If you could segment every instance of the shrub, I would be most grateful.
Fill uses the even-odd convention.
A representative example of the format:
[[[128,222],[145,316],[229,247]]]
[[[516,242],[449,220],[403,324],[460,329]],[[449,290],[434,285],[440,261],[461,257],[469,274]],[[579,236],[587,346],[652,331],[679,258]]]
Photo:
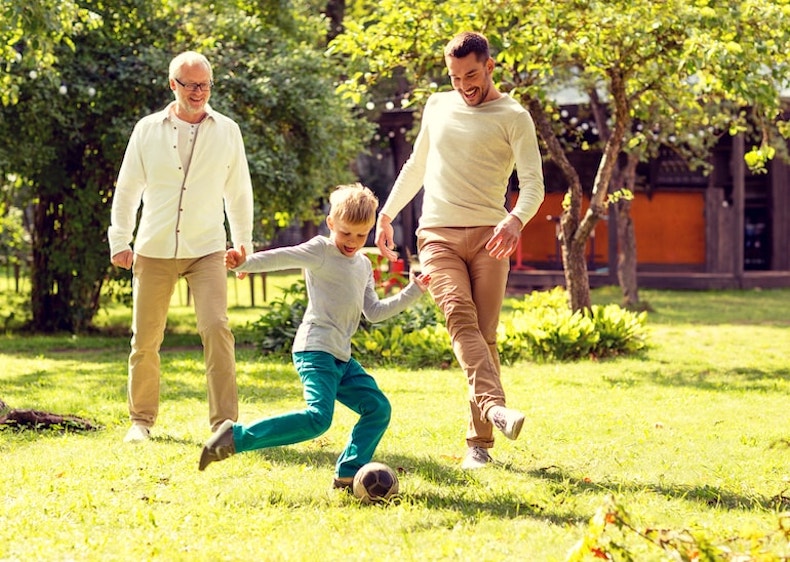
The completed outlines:
[[[413,306],[384,322],[373,324],[363,318],[359,329],[352,339],[352,350],[356,358],[364,364],[396,364],[411,368],[426,366],[448,366],[454,360],[449,338],[442,324],[441,314],[433,302],[424,297]],[[270,303],[268,311],[257,320],[248,325],[264,354],[288,355],[293,341],[307,305],[305,280],[300,279],[284,290],[282,295]]]
[[[643,311],[638,313],[633,312],[614,304],[603,306],[593,305],[591,313],[592,318],[598,338],[598,342],[595,348],[595,355],[600,356],[608,356],[633,353],[643,350],[647,345],[647,333],[645,327],[647,312]]]
[[[555,360],[572,360],[588,357],[600,358],[641,351],[647,344],[645,324],[647,312],[635,313],[614,304],[604,306],[594,305],[587,312],[572,312],[569,307],[566,291],[561,286],[547,292],[533,292],[514,305],[515,311],[511,319],[500,327],[498,346],[503,351],[503,361],[513,362],[522,358],[518,353],[520,348],[526,356],[538,361]],[[526,344],[522,347],[516,347],[522,341]]]
[[[570,311],[566,304],[561,309],[547,307],[535,309],[529,312],[515,312],[511,321],[514,331],[520,334],[525,341],[528,355],[538,361],[555,360],[574,360],[590,355],[593,351],[599,338],[592,320],[584,314]]]
[[[532,292],[514,303],[514,312],[500,323],[497,338],[497,346],[502,364],[512,364],[520,360],[553,361],[577,360],[583,358],[600,358],[639,352],[647,346],[645,324],[646,312],[634,313],[614,304],[603,306],[595,305],[587,312],[571,312],[564,288],[556,288],[547,292]],[[379,365],[397,365],[409,368],[432,367],[447,368],[455,362],[450,339],[446,331],[442,314],[432,300],[425,297],[410,308],[383,322],[372,324],[363,318],[359,329],[352,338],[352,353],[362,364]],[[265,353],[288,353],[307,304],[304,280],[298,280],[270,305],[269,311],[250,327],[258,337],[260,349]]]
[[[303,317],[307,304],[307,293],[304,279],[299,279],[289,287],[285,288],[280,296],[272,301],[266,314],[262,315],[258,320],[247,325],[259,339],[259,347],[264,354],[277,354],[288,355],[290,351],[298,327]]]
[[[354,356],[364,364],[395,364],[410,368],[416,368],[429,366],[447,368],[454,360],[450,339],[442,322],[441,315],[435,304],[424,296],[415,305],[403,312],[383,322],[375,324],[364,322],[352,339],[352,348]]]

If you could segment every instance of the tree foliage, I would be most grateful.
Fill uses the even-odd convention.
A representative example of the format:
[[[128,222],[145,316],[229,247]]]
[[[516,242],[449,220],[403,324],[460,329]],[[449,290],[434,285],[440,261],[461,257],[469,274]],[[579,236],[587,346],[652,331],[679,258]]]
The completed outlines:
[[[4,105],[16,102],[18,98],[19,76],[9,70],[21,60],[20,47],[24,47],[29,56],[38,60],[41,67],[50,68],[56,61],[55,48],[62,44],[73,47],[71,36],[83,28],[97,25],[97,21],[90,11],[80,7],[74,0],[11,0],[3,3],[0,9],[0,63],[6,70],[0,76],[0,101]]]
[[[68,41],[51,42],[51,56],[43,57],[28,37],[58,13],[57,3],[41,2],[37,18],[17,20],[22,35],[9,34],[17,54],[7,66],[17,94],[0,108],[0,170],[32,209],[31,230],[33,253],[33,324],[35,329],[80,331],[88,327],[99,306],[102,286],[110,272],[106,235],[114,182],[132,128],[137,119],[166,105],[172,98],[167,79],[168,62],[178,52],[189,49],[204,53],[214,66],[216,84],[210,104],[239,122],[245,141],[255,194],[258,242],[266,244],[278,228],[296,221],[318,220],[320,202],[334,184],[354,179],[348,164],[361,150],[370,128],[334,92],[337,67],[322,54],[325,31],[322,20],[300,9],[300,3],[283,0],[250,1],[220,0],[211,4],[164,0],[81,0],[71,16],[88,13],[92,25],[76,25],[69,19],[59,28]]]
[[[414,86],[410,102],[417,104],[434,88],[447,88],[441,52],[448,39],[464,28],[485,32],[496,52],[498,84],[531,111],[547,155],[559,167],[568,184],[567,204],[561,220],[562,255],[572,309],[590,308],[589,283],[584,256],[585,245],[597,222],[606,216],[612,184],[627,175],[618,166],[624,152],[645,159],[664,143],[702,162],[716,135],[756,131],[760,140],[750,155],[750,164],[759,167],[783,145],[789,129],[780,118],[780,91],[788,70],[787,50],[790,12],[789,0],[728,2],[710,0],[653,2],[649,0],[574,0],[566,2],[547,0],[466,0],[447,2],[420,0],[386,0],[357,3],[351,13],[365,14],[346,23],[346,32],[332,43],[332,48],[350,59],[351,72],[340,92],[360,104],[369,86],[403,71]],[[555,93],[569,87],[586,94],[598,127],[597,145],[569,130],[562,120]],[[567,149],[599,149],[602,155],[587,209],[583,208],[583,194],[579,175],[565,155]]]

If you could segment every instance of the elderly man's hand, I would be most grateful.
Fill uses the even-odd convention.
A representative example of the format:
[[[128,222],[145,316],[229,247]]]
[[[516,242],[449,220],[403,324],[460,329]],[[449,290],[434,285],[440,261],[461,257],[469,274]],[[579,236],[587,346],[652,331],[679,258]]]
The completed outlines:
[[[111,263],[116,266],[120,267],[124,269],[129,269],[132,267],[134,254],[132,250],[127,249],[117,253],[111,259]]]

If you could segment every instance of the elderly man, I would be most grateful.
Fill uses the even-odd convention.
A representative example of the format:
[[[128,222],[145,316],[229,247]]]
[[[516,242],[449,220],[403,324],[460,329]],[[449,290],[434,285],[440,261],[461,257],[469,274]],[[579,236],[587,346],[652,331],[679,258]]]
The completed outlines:
[[[223,259],[227,245],[225,225],[226,212],[234,247],[251,251],[253,199],[250,175],[240,128],[234,121],[212,109],[208,103],[214,82],[212,68],[206,57],[195,52],[184,52],[174,58],[169,65],[169,85],[175,98],[167,107],[140,120],[134,128],[120,169],[112,204],[111,223],[108,232],[111,260],[114,265],[133,270],[133,310],[131,352],[129,357],[128,404],[132,424],[125,437],[127,442],[148,440],[159,411],[160,365],[159,350],[163,340],[170,300],[179,277],[186,279],[193,297],[197,328],[203,343],[208,392],[210,426],[214,431],[226,420],[237,420],[238,400],[235,373],[235,340],[229,328],[227,314],[227,274]],[[133,236],[141,203],[142,209],[132,250]]]

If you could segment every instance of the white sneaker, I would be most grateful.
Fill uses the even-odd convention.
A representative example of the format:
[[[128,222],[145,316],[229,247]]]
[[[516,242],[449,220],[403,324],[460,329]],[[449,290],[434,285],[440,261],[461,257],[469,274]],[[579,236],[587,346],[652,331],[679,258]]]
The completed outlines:
[[[460,468],[466,470],[471,470],[481,468],[487,464],[493,462],[493,459],[488,452],[488,449],[477,446],[470,446]]]
[[[129,443],[146,441],[150,439],[150,429],[147,427],[137,423],[133,423],[127,432],[123,442]]]
[[[524,414],[515,410],[507,408],[503,406],[492,406],[487,413],[488,420],[509,439],[513,440],[517,439],[523,425],[525,418]]]

